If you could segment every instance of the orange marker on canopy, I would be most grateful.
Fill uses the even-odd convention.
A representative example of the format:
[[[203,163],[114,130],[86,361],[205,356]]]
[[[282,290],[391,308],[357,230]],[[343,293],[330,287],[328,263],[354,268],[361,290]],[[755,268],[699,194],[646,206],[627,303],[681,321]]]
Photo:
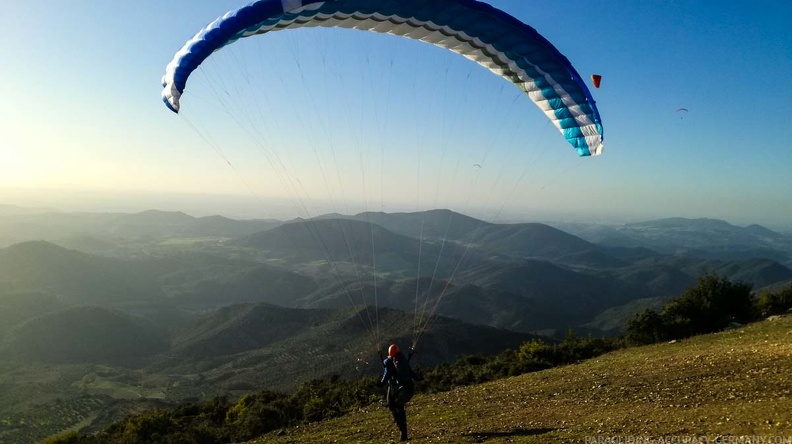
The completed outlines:
[[[593,83],[596,88],[599,88],[600,86],[602,75],[592,74],[591,77]]]

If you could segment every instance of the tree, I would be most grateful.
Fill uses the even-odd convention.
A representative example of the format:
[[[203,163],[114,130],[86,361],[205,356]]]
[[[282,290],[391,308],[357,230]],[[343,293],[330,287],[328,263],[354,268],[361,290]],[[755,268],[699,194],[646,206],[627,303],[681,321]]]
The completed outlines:
[[[746,323],[756,318],[754,300],[751,294],[751,285],[741,282],[732,282],[727,278],[711,273],[698,278],[696,285],[684,291],[682,295],[669,301],[664,308],[662,314],[666,324],[670,329],[670,335],[674,337],[683,337],[717,331],[723,329],[733,322]]]
[[[758,310],[762,315],[766,316],[783,313],[792,308],[792,283],[779,292],[773,293],[766,291],[761,294],[758,301]]]
[[[646,309],[636,315],[628,322],[625,334],[627,341],[633,344],[640,345],[655,343],[664,340],[669,336],[668,332],[668,328],[664,319],[660,314],[650,309]]]
[[[553,348],[540,339],[535,339],[530,341],[523,343],[517,351],[517,358],[522,371],[527,372],[542,370],[553,366],[554,356]]]

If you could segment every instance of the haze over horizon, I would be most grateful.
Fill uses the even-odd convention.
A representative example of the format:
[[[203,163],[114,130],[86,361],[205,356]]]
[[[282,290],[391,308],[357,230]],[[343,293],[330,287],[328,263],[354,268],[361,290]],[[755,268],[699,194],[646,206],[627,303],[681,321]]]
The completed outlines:
[[[284,221],[306,217],[287,199],[272,199],[264,200],[248,195],[218,195],[130,192],[112,193],[97,191],[65,190],[26,190],[32,195],[29,200],[18,198],[26,193],[18,193],[12,198],[0,195],[0,207],[7,205],[34,212],[95,213],[137,213],[149,211],[181,212],[197,218],[217,215],[237,220],[262,219],[274,219]],[[364,203],[351,203],[348,211],[339,214],[352,215],[367,212],[406,213],[437,209],[448,209],[468,216],[495,223],[521,223],[528,222],[551,223],[573,223],[617,225],[650,221],[669,218],[704,219],[722,220],[736,226],[761,225],[767,228],[784,233],[792,233],[792,224],[753,221],[749,216],[735,218],[704,216],[693,214],[624,214],[557,212],[539,210],[534,212],[504,211],[495,218],[489,213],[464,212],[457,209],[440,207],[417,209],[404,205],[385,206],[381,208],[366,208]],[[310,202],[311,208],[315,210],[309,217],[320,216],[337,212],[329,201]],[[40,197],[42,193],[54,193],[48,197]]]
[[[603,119],[606,152],[597,158],[578,158],[560,134],[519,90],[481,67],[451,52],[405,39],[346,30],[293,30],[249,39],[213,55],[191,80],[179,117],[169,112],[159,99],[159,81],[169,60],[185,41],[211,20],[248,1],[198,5],[182,0],[136,4],[44,1],[34,6],[11,4],[1,20],[13,39],[0,41],[7,62],[0,72],[0,204],[55,208],[63,211],[132,212],[154,209],[185,212],[195,216],[219,214],[234,218],[285,218],[368,211],[393,212],[445,208],[491,221],[553,220],[619,223],[674,217],[722,219],[737,225],[759,224],[776,229],[792,229],[790,174],[792,149],[776,129],[788,127],[792,108],[792,38],[786,25],[792,6],[782,2],[598,2],[489,2],[531,25],[566,56],[586,80],[592,72],[604,75],[601,89],[591,89]],[[259,121],[254,130],[239,123],[255,113]],[[179,11],[178,21],[161,11]],[[255,96],[253,103],[238,99]]]

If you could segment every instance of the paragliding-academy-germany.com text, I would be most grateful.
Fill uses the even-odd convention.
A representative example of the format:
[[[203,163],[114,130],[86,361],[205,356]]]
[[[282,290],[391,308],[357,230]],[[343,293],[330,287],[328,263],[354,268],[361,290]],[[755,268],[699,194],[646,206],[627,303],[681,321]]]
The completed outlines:
[[[755,435],[733,436],[720,436],[714,437],[686,435],[681,435],[677,436],[665,436],[661,437],[639,436],[589,436],[584,439],[584,444],[792,444],[792,436]]]

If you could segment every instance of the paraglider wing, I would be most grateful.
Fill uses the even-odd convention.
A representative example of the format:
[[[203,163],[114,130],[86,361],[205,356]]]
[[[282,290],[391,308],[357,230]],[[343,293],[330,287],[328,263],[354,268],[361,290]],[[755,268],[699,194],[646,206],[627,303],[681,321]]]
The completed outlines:
[[[211,53],[241,38],[286,29],[305,27],[341,27],[397,35],[433,44],[460,54],[510,81],[527,94],[561,132],[581,156],[599,155],[603,148],[603,130],[599,113],[588,89],[580,76],[567,59],[554,46],[531,27],[506,13],[484,3],[473,0],[259,0],[219,18],[200,31],[179,50],[167,67],[163,80],[163,100],[172,111],[179,112],[180,99],[190,75]]]

